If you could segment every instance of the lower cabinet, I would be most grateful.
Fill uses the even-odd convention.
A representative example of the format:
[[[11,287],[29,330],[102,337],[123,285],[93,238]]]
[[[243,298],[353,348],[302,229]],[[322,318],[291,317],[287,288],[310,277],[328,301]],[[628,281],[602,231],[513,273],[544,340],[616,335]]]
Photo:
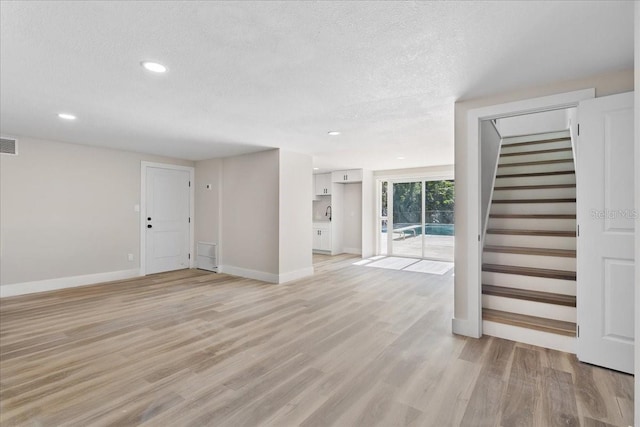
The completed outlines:
[[[330,228],[324,227],[313,227],[312,244],[312,250],[324,251],[331,252],[331,232]]]

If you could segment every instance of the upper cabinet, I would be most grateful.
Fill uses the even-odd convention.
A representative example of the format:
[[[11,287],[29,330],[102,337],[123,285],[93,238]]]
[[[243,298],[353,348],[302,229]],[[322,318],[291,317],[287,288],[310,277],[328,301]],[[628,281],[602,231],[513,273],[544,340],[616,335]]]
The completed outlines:
[[[335,171],[331,173],[331,181],[335,183],[342,183],[361,182],[363,174],[361,169],[355,169],[353,170]]]
[[[317,174],[314,176],[315,180],[315,196],[326,195],[331,195],[331,186],[332,178],[330,173],[325,174]]]

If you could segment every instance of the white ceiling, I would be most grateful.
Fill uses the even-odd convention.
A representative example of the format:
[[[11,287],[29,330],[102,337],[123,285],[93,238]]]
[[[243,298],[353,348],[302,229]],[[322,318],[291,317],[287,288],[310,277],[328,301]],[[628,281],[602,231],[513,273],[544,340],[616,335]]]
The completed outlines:
[[[633,2],[596,1],[462,2],[71,2],[2,1],[0,8],[0,129],[3,135],[20,135],[152,153],[195,160],[236,154],[275,147],[314,155],[314,165],[322,168],[357,167],[388,169],[453,163],[453,102],[460,99],[633,67]],[[138,65],[144,59],[158,60],[170,69],[165,75],[152,75]],[[55,115],[66,111],[78,115],[76,122],[63,122]],[[339,137],[327,136],[329,130],[342,131]]]

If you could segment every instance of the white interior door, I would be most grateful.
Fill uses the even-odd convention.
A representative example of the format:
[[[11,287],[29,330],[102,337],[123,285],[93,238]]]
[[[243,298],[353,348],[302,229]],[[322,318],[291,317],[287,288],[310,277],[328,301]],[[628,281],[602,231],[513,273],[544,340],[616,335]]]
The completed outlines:
[[[633,374],[634,344],[634,237],[636,218],[634,210],[634,135],[633,92],[579,102],[578,112],[580,125],[577,155],[577,219],[579,230],[577,249],[577,303],[579,332],[578,343],[578,358],[582,361]]]
[[[146,206],[145,219],[146,245],[145,250],[146,274],[150,274],[188,268],[190,256],[190,172],[185,170],[167,169],[159,167],[146,167]]]

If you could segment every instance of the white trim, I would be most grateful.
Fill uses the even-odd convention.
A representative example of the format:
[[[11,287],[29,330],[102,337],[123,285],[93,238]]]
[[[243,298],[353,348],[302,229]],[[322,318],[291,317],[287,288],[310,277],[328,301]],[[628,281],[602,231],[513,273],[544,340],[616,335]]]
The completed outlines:
[[[11,284],[0,286],[0,298],[36,293],[96,284],[100,283],[127,279],[137,277],[141,275],[139,269],[125,270],[67,277]]]
[[[284,283],[299,279],[310,276],[314,274],[314,267],[307,267],[302,269],[301,269],[279,275],[278,283]]]
[[[493,174],[492,182],[490,190],[489,201],[485,215],[484,228],[483,226],[481,241],[481,250],[482,250],[486,236],[486,231],[488,228],[490,213],[492,206],[493,196],[498,168],[500,160],[501,151],[504,140],[495,125],[493,120],[489,121],[492,123],[494,128],[498,134],[499,139],[500,137],[499,144]]]
[[[279,283],[279,274],[270,273],[254,270],[228,265],[218,265],[218,272],[234,276],[242,277],[271,283]]]
[[[189,268],[195,268],[195,262],[194,230],[195,222],[195,167],[145,161],[141,161],[141,173],[140,220],[140,276],[146,275],[146,222],[145,218],[146,206],[146,182],[147,168],[151,167],[164,169],[188,171],[190,174],[190,211],[189,215],[191,219],[189,230],[190,236],[189,250],[192,255],[189,262]]]
[[[483,321],[483,328],[486,335],[551,349],[573,354],[576,354],[577,338],[552,333],[489,321]]]
[[[481,231],[481,206],[480,191],[481,177],[479,148],[480,136],[480,121],[500,118],[558,109],[575,107],[582,100],[595,98],[595,88],[587,89],[490,106],[469,110],[467,118],[467,134],[466,147],[460,147],[456,149],[465,149],[468,154],[467,177],[463,183],[467,188],[467,230],[467,263],[466,267],[468,275],[466,286],[468,290],[466,302],[470,336],[482,336],[481,263],[482,246],[480,241]]]
[[[222,273],[234,276],[257,280],[270,283],[277,284],[288,282],[310,276],[314,275],[314,267],[309,267],[282,274],[276,274],[227,265],[218,265],[218,273]]]
[[[345,247],[344,249],[343,247],[343,252],[349,254],[360,255],[362,254],[362,250],[359,248],[353,248]]]
[[[480,338],[481,335],[479,334],[477,329],[473,323],[466,319],[462,319],[454,318],[452,320],[452,331],[454,334],[476,338]]]

